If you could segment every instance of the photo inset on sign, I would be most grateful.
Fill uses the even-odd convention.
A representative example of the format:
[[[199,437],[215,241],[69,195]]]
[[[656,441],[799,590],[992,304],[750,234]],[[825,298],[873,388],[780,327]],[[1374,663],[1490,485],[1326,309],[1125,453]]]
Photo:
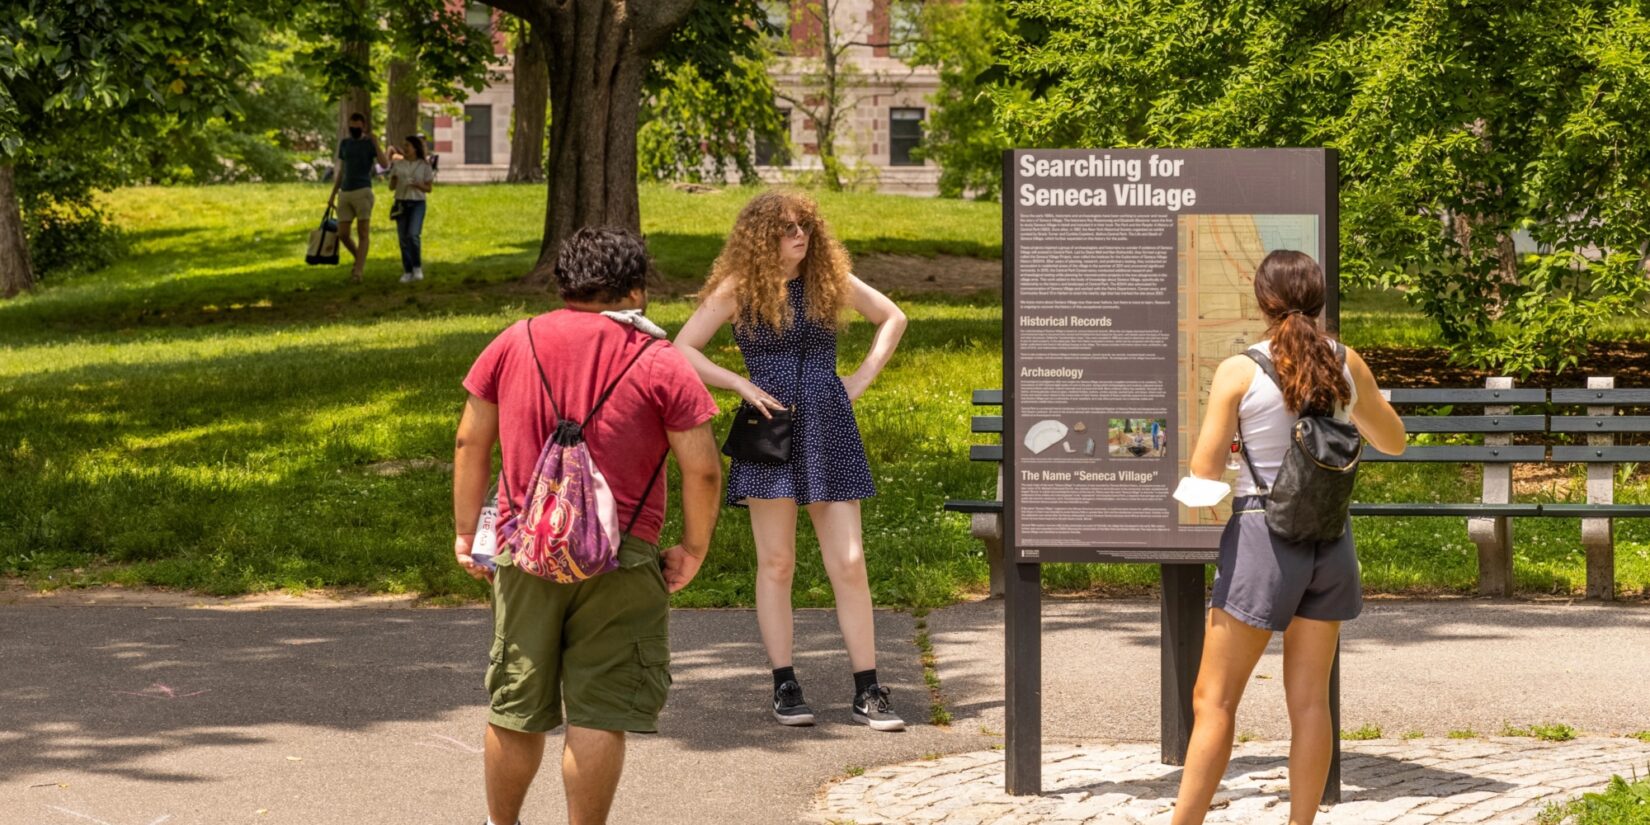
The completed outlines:
[[[1063,423],[1054,419],[1047,419],[1036,422],[1028,429],[1024,441],[1025,446],[1033,454],[1041,454],[1066,438],[1069,428]]]
[[[1167,419],[1115,418],[1108,421],[1108,456],[1115,458],[1160,458],[1166,455],[1167,437]]]

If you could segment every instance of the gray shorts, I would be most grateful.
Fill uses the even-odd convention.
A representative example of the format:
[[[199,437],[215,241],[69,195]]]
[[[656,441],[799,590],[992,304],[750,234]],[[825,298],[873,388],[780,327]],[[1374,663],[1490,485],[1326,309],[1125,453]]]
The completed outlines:
[[[1297,543],[1275,537],[1265,524],[1264,497],[1240,496],[1235,498],[1233,514],[1222,534],[1210,607],[1221,609],[1246,624],[1268,631],[1285,631],[1295,616],[1324,621],[1346,621],[1357,617],[1362,609],[1361,578],[1350,525],[1340,538],[1332,541]]]

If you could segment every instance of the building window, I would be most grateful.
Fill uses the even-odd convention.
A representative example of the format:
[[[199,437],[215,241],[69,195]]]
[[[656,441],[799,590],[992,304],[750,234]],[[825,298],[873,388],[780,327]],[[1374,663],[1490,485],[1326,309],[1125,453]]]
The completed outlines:
[[[892,108],[890,112],[889,145],[891,166],[924,166],[923,161],[912,157],[912,151],[921,145],[923,136],[922,122],[926,111],[921,108]]]
[[[433,140],[435,133],[435,118],[433,114],[426,113],[421,115],[419,122],[419,134],[427,141]]]
[[[464,145],[465,165],[490,165],[492,161],[492,105],[465,105]]]
[[[908,63],[915,55],[916,47],[921,37],[921,15],[924,7],[920,0],[889,0],[887,9],[888,21],[887,43],[889,55]]]
[[[765,135],[757,134],[755,142],[755,164],[759,166],[790,166],[790,160],[788,140],[776,141]],[[783,134],[788,138],[791,127],[791,108],[780,108],[779,117],[782,123]]]
[[[791,16],[792,12],[790,0],[759,0],[760,4],[768,25],[782,36],[788,36],[791,23]]]
[[[490,35],[493,31],[492,8],[482,3],[471,2],[467,4],[465,13],[466,23],[473,28],[479,31]]]

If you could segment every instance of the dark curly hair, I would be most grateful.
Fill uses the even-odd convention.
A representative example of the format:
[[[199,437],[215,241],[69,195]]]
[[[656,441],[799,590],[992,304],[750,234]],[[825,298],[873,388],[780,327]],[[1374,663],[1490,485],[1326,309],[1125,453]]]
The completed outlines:
[[[565,301],[596,303],[612,303],[622,300],[637,288],[646,289],[652,268],[644,243],[639,236],[628,230],[610,227],[584,227],[577,230],[562,243],[554,264],[553,275],[560,297]]]

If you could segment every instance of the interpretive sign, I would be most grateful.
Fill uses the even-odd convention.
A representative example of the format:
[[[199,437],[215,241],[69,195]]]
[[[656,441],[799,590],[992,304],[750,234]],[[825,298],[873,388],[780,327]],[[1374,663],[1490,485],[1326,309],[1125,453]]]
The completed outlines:
[[[1020,562],[1115,561],[1169,563],[1210,561],[1229,510],[1180,507],[1170,495],[1186,470],[1214,370],[1221,361],[1260,340],[1266,328],[1252,291],[1259,260],[1275,249],[1303,250],[1321,263],[1328,279],[1326,322],[1336,328],[1337,267],[1336,160],[1333,151],[1314,149],[1202,150],[1018,150],[1008,153],[1004,199],[1005,487],[1009,536]]]

